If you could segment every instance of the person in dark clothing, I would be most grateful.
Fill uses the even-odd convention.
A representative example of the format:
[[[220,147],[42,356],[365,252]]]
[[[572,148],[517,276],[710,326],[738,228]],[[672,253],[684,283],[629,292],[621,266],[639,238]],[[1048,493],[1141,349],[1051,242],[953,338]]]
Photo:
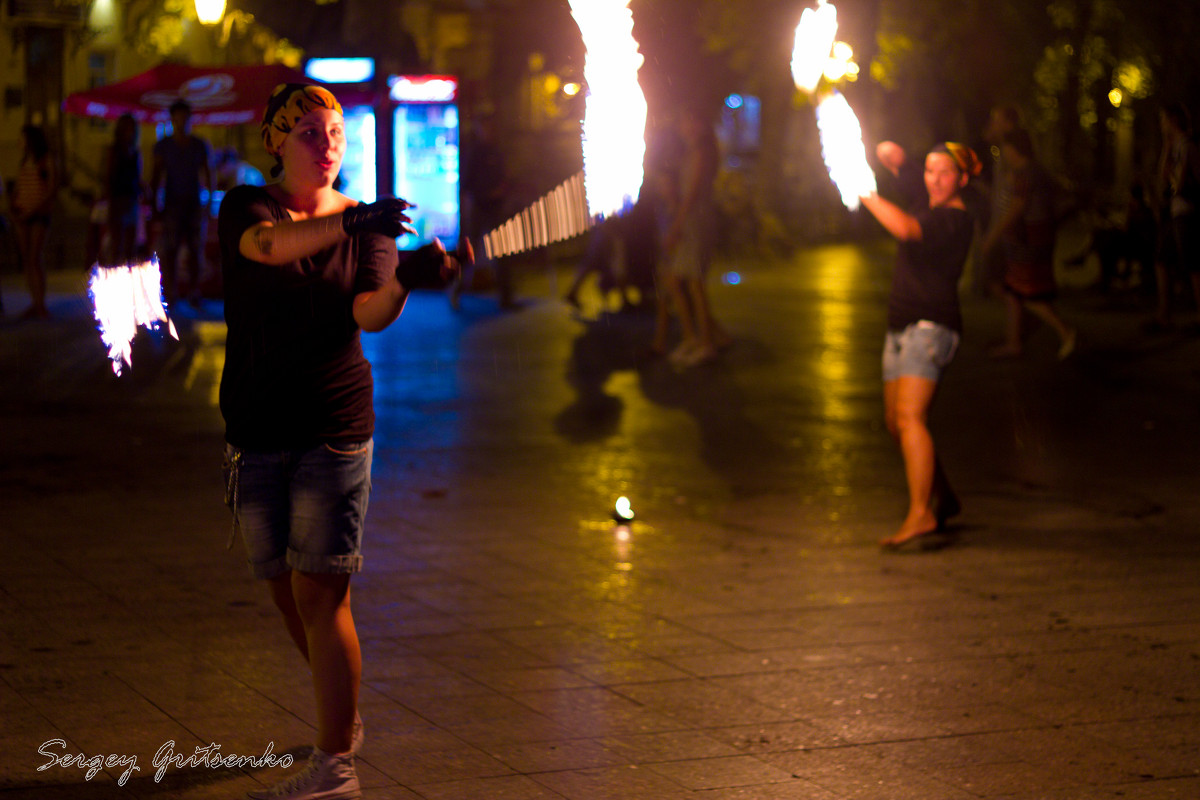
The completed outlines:
[[[225,466],[227,497],[253,576],[265,580],[288,630],[311,670],[317,709],[317,739],[308,766],[279,785],[251,796],[285,799],[361,797],[354,761],[364,731],[356,708],[361,674],[361,653],[350,604],[349,578],[362,566],[361,543],[370,485],[374,424],[372,372],[361,345],[360,331],[380,331],[399,318],[411,289],[448,278],[459,266],[437,241],[400,260],[394,237],[410,232],[407,202],[392,197],[363,205],[333,189],[347,146],[341,106],[329,91],[313,85],[283,84],[274,91],[264,114],[262,130],[266,150],[278,160],[272,174],[283,179],[267,186],[240,186],[230,190],[222,202],[218,222],[228,335],[219,402],[226,424]]]
[[[170,107],[172,133],[157,142],[154,147],[151,186],[156,217],[161,225],[160,257],[163,275],[164,293],[168,303],[178,299],[178,261],[181,248],[187,246],[189,260],[188,264],[189,302],[198,306],[201,297],[200,282],[204,268],[204,247],[214,185],[211,164],[211,148],[207,141],[190,133],[191,106],[181,99]],[[157,195],[161,187],[162,193],[161,206]]]
[[[899,243],[888,304],[883,366],[885,416],[888,431],[897,439],[903,457],[909,493],[909,510],[898,531],[880,541],[884,547],[895,547],[935,531],[961,509],[939,462],[926,420],[942,373],[952,360],[961,337],[962,319],[957,286],[972,244],[976,223],[961,196],[971,177],[980,173],[980,162],[971,149],[960,144],[947,142],[934,147],[924,160],[924,186],[928,197],[927,206],[908,211],[875,193],[862,197],[862,203]]]
[[[1161,109],[1160,118],[1163,141],[1159,164],[1158,207],[1158,248],[1155,261],[1157,300],[1155,315],[1145,326],[1147,333],[1162,333],[1172,329],[1172,317],[1176,300],[1174,296],[1176,280],[1186,280],[1199,316],[1200,312],[1200,149],[1193,137],[1190,112],[1182,103],[1172,103]],[[1200,333],[1200,316],[1186,327],[1190,334]]]
[[[1004,264],[1003,282],[1006,310],[1006,330],[1004,342],[991,350],[992,357],[1007,358],[1021,356],[1025,341],[1025,311],[1029,312],[1055,330],[1060,340],[1058,356],[1061,361],[1071,355],[1076,345],[1078,331],[1063,320],[1053,305],[1057,290],[1054,272],[1054,253],[1056,226],[1053,201],[1055,190],[1053,179],[1034,157],[1032,139],[1025,129],[1016,129],[1005,135],[1001,145],[1002,157],[1010,169],[1011,193],[1004,214],[990,229],[981,249],[985,255],[998,247],[1002,248]]]

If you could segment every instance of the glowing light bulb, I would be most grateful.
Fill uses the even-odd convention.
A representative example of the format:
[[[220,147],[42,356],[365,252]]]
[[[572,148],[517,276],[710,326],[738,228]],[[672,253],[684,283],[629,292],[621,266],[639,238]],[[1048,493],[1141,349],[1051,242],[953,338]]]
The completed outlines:
[[[618,522],[626,523],[632,521],[635,517],[629,499],[624,496],[620,496],[616,502],[615,509],[613,515]]]
[[[201,23],[207,25],[214,25],[222,20],[226,8],[226,4],[225,0],[195,0],[194,7],[198,18]]]

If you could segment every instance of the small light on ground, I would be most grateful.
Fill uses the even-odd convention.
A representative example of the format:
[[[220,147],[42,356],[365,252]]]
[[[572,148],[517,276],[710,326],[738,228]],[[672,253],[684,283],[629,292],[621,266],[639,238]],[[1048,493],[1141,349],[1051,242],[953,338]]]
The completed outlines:
[[[630,523],[635,517],[629,498],[622,496],[617,499],[613,514],[613,518],[619,523]]]

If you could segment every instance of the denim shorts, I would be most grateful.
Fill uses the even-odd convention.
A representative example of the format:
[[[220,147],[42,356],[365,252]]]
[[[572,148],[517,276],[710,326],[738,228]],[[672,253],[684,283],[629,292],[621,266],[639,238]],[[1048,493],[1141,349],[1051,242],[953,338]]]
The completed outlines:
[[[371,484],[373,439],[365,442],[335,446],[324,443],[309,449],[269,453],[246,451],[226,444],[224,462],[226,501],[233,513],[235,529],[241,532],[251,572],[256,578],[271,579],[291,570],[309,573],[341,574],[362,570],[361,543]]]
[[[887,331],[882,359],[884,383],[904,376],[913,376],[938,381],[943,371],[953,359],[960,340],[959,333],[939,323],[924,320],[911,324],[901,331]]]

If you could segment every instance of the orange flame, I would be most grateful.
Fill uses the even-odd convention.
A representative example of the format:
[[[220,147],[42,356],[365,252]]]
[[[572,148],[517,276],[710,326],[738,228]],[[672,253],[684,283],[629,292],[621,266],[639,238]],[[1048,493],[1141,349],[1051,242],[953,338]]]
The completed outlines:
[[[877,190],[874,174],[867,160],[858,118],[840,93],[833,91],[822,94],[817,103],[816,114],[822,148],[822,155],[831,178],[838,189],[844,204],[850,211],[859,208],[859,198]],[[831,60],[837,29],[836,9],[824,0],[818,0],[817,9],[805,9],[797,26],[791,67],[796,86],[811,96],[816,92],[820,80]],[[841,60],[848,61],[848,55],[844,54]]]
[[[816,9],[805,9],[796,30],[791,66],[794,81],[797,87],[811,95],[816,89],[824,72],[833,47],[838,26],[835,7],[824,0],[819,0]]]
[[[633,21],[628,0],[570,0],[571,11],[582,34],[586,51],[584,72],[588,88],[583,133],[583,158],[588,209],[594,218],[617,213],[635,203],[642,182],[647,104],[638,81],[638,71],[644,60],[632,35]]]
[[[867,160],[860,123],[844,97],[839,92],[834,92],[821,99],[816,111],[823,157],[831,179],[837,187],[844,205],[852,211],[858,208],[860,197],[873,193],[877,187],[874,173]]]

